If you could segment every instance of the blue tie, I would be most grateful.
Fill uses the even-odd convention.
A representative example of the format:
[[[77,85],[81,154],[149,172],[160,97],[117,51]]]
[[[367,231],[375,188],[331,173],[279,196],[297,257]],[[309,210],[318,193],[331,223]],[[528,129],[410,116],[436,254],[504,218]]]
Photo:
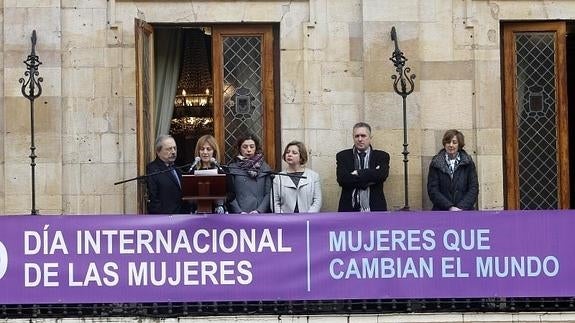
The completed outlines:
[[[181,185],[178,175],[176,171],[177,170],[173,168],[171,172],[175,178],[179,186],[181,187]]]

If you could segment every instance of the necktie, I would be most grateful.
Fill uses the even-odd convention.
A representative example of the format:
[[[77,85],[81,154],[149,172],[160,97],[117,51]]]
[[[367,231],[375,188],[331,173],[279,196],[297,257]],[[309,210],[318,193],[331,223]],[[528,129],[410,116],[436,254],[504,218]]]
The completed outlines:
[[[366,152],[359,152],[359,153],[360,162],[359,169],[365,169],[365,162]]]
[[[360,190],[358,189],[354,189],[353,196],[354,201],[353,205],[354,211],[360,211],[361,209],[360,194]],[[358,152],[359,160],[358,170],[359,169],[365,169],[365,162],[366,152],[364,151],[360,151],[362,152]]]
[[[176,181],[181,188],[181,186],[180,181],[178,175],[176,171],[176,169],[172,169],[171,172],[174,177],[175,177]]]

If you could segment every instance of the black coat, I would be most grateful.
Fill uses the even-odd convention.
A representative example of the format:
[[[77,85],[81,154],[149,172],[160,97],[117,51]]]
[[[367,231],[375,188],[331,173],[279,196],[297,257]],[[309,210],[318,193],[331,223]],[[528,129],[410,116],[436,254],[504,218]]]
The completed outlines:
[[[352,197],[353,190],[357,188],[362,189],[370,187],[370,211],[387,211],[387,206],[385,196],[383,190],[383,184],[389,174],[389,167],[390,157],[387,152],[379,150],[371,150],[369,161],[369,167],[358,171],[358,175],[351,175],[355,168],[353,149],[348,149],[339,152],[336,156],[337,166],[337,181],[342,188],[338,211],[341,212],[353,212]]]
[[[153,214],[183,214],[191,212],[188,202],[182,200],[182,190],[176,179],[171,171],[166,171],[166,172],[151,176],[147,178],[148,200],[148,213]],[[164,162],[158,158],[147,165],[147,174],[153,174],[168,169]],[[182,183],[182,174],[180,170],[176,168],[176,170],[180,183]]]
[[[449,173],[449,168],[445,159],[445,149],[443,149],[431,160],[428,176],[427,188],[429,197],[433,205],[433,210],[449,210],[450,207],[455,206],[464,210],[473,210],[477,201],[479,188],[476,167],[471,157],[463,150],[459,151],[460,157],[460,161],[453,174],[452,180]]]

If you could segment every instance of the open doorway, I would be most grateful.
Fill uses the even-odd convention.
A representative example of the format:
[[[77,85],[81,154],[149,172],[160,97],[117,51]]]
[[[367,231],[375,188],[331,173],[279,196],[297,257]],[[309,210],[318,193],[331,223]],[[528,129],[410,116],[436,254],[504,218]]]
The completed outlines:
[[[180,65],[174,101],[174,105],[169,128],[169,133],[176,141],[178,148],[178,155],[176,165],[181,166],[195,159],[194,149],[198,139],[202,136],[208,134],[214,135],[214,110],[212,70],[212,63],[211,56],[212,50],[211,27],[206,27],[182,28],[180,59]]]
[[[138,175],[144,175],[146,164],[155,157],[154,142],[159,134],[171,134],[176,140],[178,147],[178,159],[175,165],[184,165],[194,160],[194,148],[199,137],[205,134],[213,134],[222,152],[222,162],[226,163],[234,156],[236,139],[247,133],[255,134],[261,141],[266,160],[274,169],[279,156],[277,148],[280,142],[279,97],[279,48],[278,39],[279,29],[277,24],[197,25],[151,24],[136,18],[136,25],[137,133]],[[146,186],[141,182],[138,187],[138,211],[145,214]]]

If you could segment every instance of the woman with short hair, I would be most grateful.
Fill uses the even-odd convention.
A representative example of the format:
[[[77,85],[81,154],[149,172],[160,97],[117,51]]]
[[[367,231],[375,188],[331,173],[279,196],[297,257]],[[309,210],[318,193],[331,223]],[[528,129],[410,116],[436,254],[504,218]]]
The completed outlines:
[[[454,128],[445,132],[442,140],[443,148],[433,158],[430,164],[428,176],[427,188],[429,197],[433,205],[433,210],[455,211],[470,210],[474,210],[478,197],[478,192],[479,188],[476,167],[471,157],[463,148],[465,145],[464,137],[462,133]]]
[[[245,214],[266,213],[270,212],[271,168],[265,161],[259,139],[254,134],[248,134],[239,138],[236,145],[238,155],[229,163],[228,188],[229,212]]]
[[[296,141],[292,141],[286,145],[282,157],[288,166],[285,171],[275,176],[273,183],[273,213],[294,213],[319,212],[322,204],[322,195],[319,174],[305,166],[308,160],[308,155],[306,147],[302,142]]]

